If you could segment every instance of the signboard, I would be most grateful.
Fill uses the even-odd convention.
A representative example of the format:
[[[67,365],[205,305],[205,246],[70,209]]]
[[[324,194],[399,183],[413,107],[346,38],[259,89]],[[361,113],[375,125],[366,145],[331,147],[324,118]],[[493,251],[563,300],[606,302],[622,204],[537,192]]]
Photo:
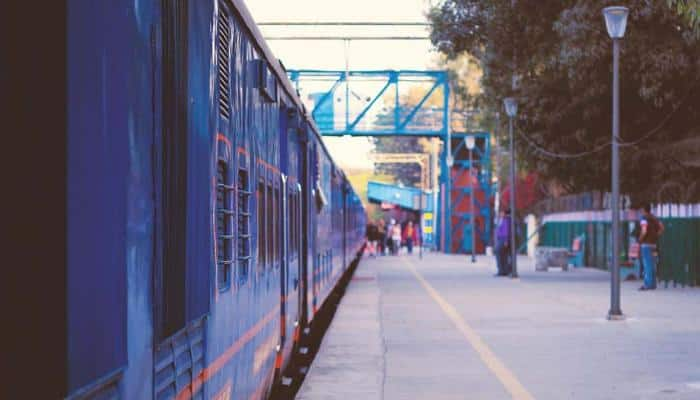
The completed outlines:
[[[428,220],[432,220],[433,218],[433,213],[429,212],[427,212],[423,214],[423,219]]]
[[[427,226],[423,228],[425,229],[423,230],[425,234],[428,234],[433,233],[433,227],[431,226]]]

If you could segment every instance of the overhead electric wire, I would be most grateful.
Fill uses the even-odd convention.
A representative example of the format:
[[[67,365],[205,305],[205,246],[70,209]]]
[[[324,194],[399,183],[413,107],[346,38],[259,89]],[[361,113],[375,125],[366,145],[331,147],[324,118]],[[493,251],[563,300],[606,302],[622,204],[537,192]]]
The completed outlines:
[[[578,153],[570,153],[572,154],[554,152],[546,149],[542,146],[536,143],[525,135],[522,131],[518,129],[518,135],[522,138],[533,148],[538,152],[549,157],[567,159],[581,158],[601,151],[612,144],[612,142],[608,142],[600,145],[591,150]],[[696,81],[691,87],[686,95],[676,107],[655,127],[641,137],[633,141],[625,142],[618,136],[618,145],[621,147],[628,147],[635,146],[659,132],[680,109],[683,104],[689,99],[693,92],[693,90],[698,83]]]
[[[426,36],[270,36],[264,38],[269,41],[290,40],[312,40],[316,41],[327,40],[351,40],[355,41],[362,40],[372,40],[376,41],[389,40],[430,40],[430,37]]]
[[[610,142],[597,146],[593,150],[570,154],[564,153],[558,153],[550,151],[539,145],[523,134],[521,130],[518,130],[518,134],[533,148],[537,151],[543,154],[553,158],[571,159],[584,157],[595,153],[603,150],[611,144]]]
[[[346,22],[335,22],[331,21],[327,22],[311,22],[299,21],[295,22],[275,21],[268,22],[261,22],[256,24],[260,26],[428,26],[431,24],[427,22],[394,22],[388,21],[366,22],[356,22],[352,21]]]
[[[618,144],[622,147],[634,146],[638,144],[652,136],[656,133],[660,131],[668,122],[680,109],[683,104],[689,99],[693,92],[693,89],[697,86],[698,82],[696,81],[690,88],[687,94],[675,108],[654,128],[648,132],[638,139],[630,142],[621,142]]]
[[[427,22],[412,21],[402,22],[380,21],[349,21],[345,22],[339,21],[313,22],[307,21],[270,21],[257,23],[260,26],[293,27],[335,26],[340,27],[425,27],[432,25]],[[355,36],[345,36],[341,35],[325,35],[321,36],[317,35],[291,35],[281,36],[281,35],[265,37],[266,40],[274,41],[281,40],[374,40],[378,41],[385,40],[430,40],[430,37],[426,35],[389,35],[383,36],[379,35]]]

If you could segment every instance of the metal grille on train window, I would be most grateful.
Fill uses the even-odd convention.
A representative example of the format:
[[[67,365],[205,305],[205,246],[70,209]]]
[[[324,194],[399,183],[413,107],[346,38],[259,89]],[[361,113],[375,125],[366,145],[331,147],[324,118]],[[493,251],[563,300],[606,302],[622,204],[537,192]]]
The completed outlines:
[[[257,234],[258,272],[262,271],[266,262],[266,255],[265,226],[264,213],[265,215],[265,184],[261,180],[258,184],[256,201],[257,207]]]
[[[275,202],[273,211],[274,215],[273,224],[273,229],[274,241],[275,245],[273,249],[274,263],[278,268],[281,257],[281,230],[280,228],[282,221],[281,211],[282,207],[282,200],[280,194],[280,189],[277,187],[275,187],[274,192],[274,200]]]
[[[295,258],[296,254],[296,247],[295,243],[296,237],[295,233],[297,224],[296,225],[295,202],[295,195],[293,192],[289,192],[288,197],[287,219],[288,223],[288,230],[289,234],[288,238],[289,246],[289,253],[290,260]]]
[[[296,235],[295,240],[295,247],[299,252],[301,249],[301,238],[303,225],[302,221],[301,200],[301,192],[297,191],[295,195],[296,224],[297,226],[295,230]]]
[[[231,275],[231,267],[233,263],[233,219],[232,198],[231,194],[234,188],[230,183],[228,177],[228,164],[222,160],[217,163],[216,220],[217,244],[217,274],[219,290],[225,290],[230,287]]]
[[[265,217],[266,221],[265,228],[265,240],[267,251],[266,257],[269,264],[272,264],[274,261],[273,257],[274,247],[273,231],[272,227],[273,207],[273,198],[272,187],[268,184],[266,195],[266,204]]]
[[[294,222],[292,229],[293,245],[295,255],[298,256],[299,247],[298,246],[299,228],[300,223],[298,213],[299,202],[297,193],[292,194],[293,202],[292,214]]]
[[[239,167],[238,174],[238,231],[238,246],[237,253],[239,269],[239,284],[244,284],[247,280],[249,263],[251,257],[250,250],[251,246],[250,241],[251,237],[250,232],[250,199],[251,193],[248,180],[248,170]]]
[[[219,93],[218,102],[219,109],[221,116],[227,119],[230,117],[230,54],[231,32],[230,17],[224,6],[220,3],[219,8],[219,12],[217,24],[217,58],[218,70],[217,77]]]

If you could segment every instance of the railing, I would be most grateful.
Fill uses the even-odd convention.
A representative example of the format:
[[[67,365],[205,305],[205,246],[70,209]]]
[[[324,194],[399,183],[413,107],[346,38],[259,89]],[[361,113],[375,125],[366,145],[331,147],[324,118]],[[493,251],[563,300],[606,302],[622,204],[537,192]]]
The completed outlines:
[[[659,254],[658,279],[666,285],[700,285],[700,248],[697,244],[700,239],[700,204],[663,204],[652,206],[652,213],[660,218],[665,227],[665,231],[659,241]],[[604,269],[608,268],[611,261],[611,224],[609,211],[602,210],[598,212],[577,212],[569,210],[564,215],[548,215],[548,222],[541,227],[540,244],[546,246],[570,247],[574,237],[585,232],[586,238],[584,252],[586,265]],[[621,226],[621,252],[618,256],[625,260],[628,256],[627,252],[636,220],[635,213],[630,211]]]

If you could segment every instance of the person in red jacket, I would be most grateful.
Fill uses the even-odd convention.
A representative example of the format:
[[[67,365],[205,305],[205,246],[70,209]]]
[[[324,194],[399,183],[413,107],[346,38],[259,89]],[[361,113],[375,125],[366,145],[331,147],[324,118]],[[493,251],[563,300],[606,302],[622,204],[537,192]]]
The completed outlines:
[[[403,230],[402,239],[406,244],[407,248],[409,254],[412,254],[412,249],[414,244],[418,244],[418,239],[417,230],[414,226],[412,221],[409,221]]]

